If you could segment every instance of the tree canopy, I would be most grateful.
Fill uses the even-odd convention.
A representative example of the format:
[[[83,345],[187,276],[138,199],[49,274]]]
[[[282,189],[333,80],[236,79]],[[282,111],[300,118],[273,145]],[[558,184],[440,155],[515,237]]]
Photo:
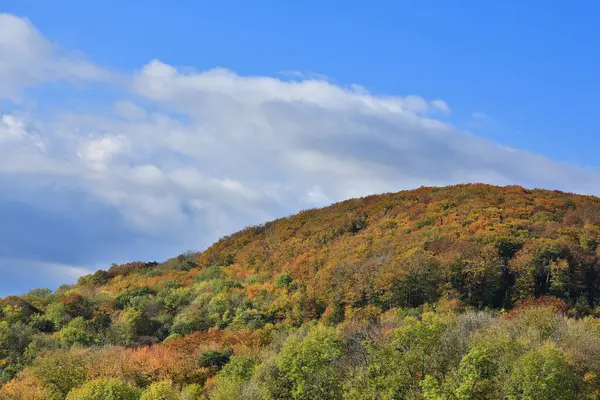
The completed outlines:
[[[133,262],[101,270],[55,290],[39,289],[0,300],[0,399],[278,399],[426,399],[600,399],[600,198],[512,186],[460,185],[442,188],[426,188],[349,200],[322,209],[308,210],[226,236],[203,252],[188,252],[163,262]]]

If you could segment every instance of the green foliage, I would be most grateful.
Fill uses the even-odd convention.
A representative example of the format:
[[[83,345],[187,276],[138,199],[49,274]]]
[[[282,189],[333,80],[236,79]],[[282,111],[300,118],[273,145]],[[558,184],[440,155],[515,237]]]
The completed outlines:
[[[232,350],[230,349],[223,350],[225,351],[214,350],[203,352],[200,356],[198,360],[198,366],[202,368],[209,368],[213,367],[219,369],[220,369],[228,363],[232,354]]]
[[[153,290],[147,287],[135,287],[135,288],[124,290],[126,291],[119,295],[115,299],[115,306],[119,309],[124,309],[130,306],[133,301],[140,296],[142,298],[154,294]]]
[[[234,356],[223,368],[217,375],[217,379],[215,385],[211,391],[210,396],[210,400],[224,400],[238,398],[249,398],[252,392],[257,392],[250,381],[253,375],[255,362],[252,358],[243,356]]]
[[[179,394],[173,387],[173,383],[169,381],[161,381],[159,382],[152,383],[149,387],[145,389],[141,395],[140,400],[180,400]]]
[[[51,321],[56,329],[60,330],[72,320],[71,316],[68,312],[68,306],[62,303],[57,302],[51,304],[47,307],[45,315],[47,319]]]
[[[577,398],[574,385],[570,369],[565,359],[563,352],[553,344],[547,344],[538,349],[530,351],[517,361],[513,370],[508,386],[509,400],[525,399],[530,400],[555,399],[568,400]]]
[[[456,387],[453,391],[457,399],[462,400],[473,400],[486,399],[491,397],[495,397],[496,391],[495,385],[496,385],[495,379],[497,375],[498,366],[494,357],[490,352],[484,349],[474,348],[466,355],[461,360],[456,378]]]
[[[35,297],[44,298],[48,297],[52,295],[52,290],[47,288],[35,288],[37,289],[32,289],[22,296],[25,298],[30,298]]]
[[[285,288],[289,286],[292,283],[293,279],[289,274],[281,274],[277,276],[276,282],[276,286],[279,288]]]
[[[233,356],[228,363],[224,365],[223,369],[219,372],[218,377],[229,377],[244,380],[249,380],[252,376],[253,371],[256,362],[253,358],[246,356]]]
[[[92,285],[101,285],[107,283],[109,280],[109,275],[107,271],[102,270],[98,270],[93,274],[83,276],[78,279],[78,284],[83,286]]]
[[[181,309],[185,306],[189,304],[193,298],[191,290],[188,288],[169,288],[164,294],[160,293],[158,294],[162,296],[162,301],[165,306],[172,312],[177,311]]]
[[[207,330],[215,325],[216,321],[213,317],[209,315],[208,309],[197,304],[192,304],[183,310],[175,317],[171,329],[171,333],[180,334],[182,335],[197,331]]]
[[[30,370],[33,375],[42,382],[43,385],[54,395],[52,400],[57,399],[62,400],[74,388],[79,386],[85,382],[86,374],[86,360],[80,354],[61,350],[41,356],[36,358]]]
[[[204,399],[202,386],[198,384],[192,384],[185,386],[182,390],[180,396],[180,400],[200,400]]]
[[[143,394],[122,382],[136,382],[148,398],[213,399],[411,399],[600,399],[600,248],[600,198],[516,187],[461,185],[446,188],[426,188],[345,201],[320,210],[309,210],[224,237],[203,253],[187,253],[161,263],[132,262],[82,277],[76,285],[64,285],[55,291],[39,289],[0,300],[0,399],[64,400],[66,396],[105,396],[103,385]]]
[[[332,399],[337,399],[341,396],[342,386],[339,364],[344,354],[344,340],[335,329],[318,326],[309,331],[306,337],[292,337],[287,340],[281,352],[275,360],[273,372],[266,376],[266,389],[272,398],[279,398],[300,400],[317,399],[327,400]]]
[[[440,400],[450,398],[460,400],[483,400],[499,398],[499,389],[497,380],[498,366],[497,361],[487,349],[474,348],[461,359],[458,369],[453,377],[448,377],[444,384],[440,384],[432,375],[427,375],[420,384],[423,389],[423,393],[425,400]]]
[[[430,312],[421,314],[420,318],[408,317],[404,318],[402,326],[394,331],[392,343],[395,348],[403,354],[403,358],[405,363],[410,366],[412,376],[417,375],[423,376],[442,370],[444,361],[442,357],[444,353],[442,338],[448,327],[447,323],[443,316]]]
[[[122,312],[118,320],[113,322],[111,328],[113,339],[117,344],[128,345],[134,344],[139,337],[151,334],[153,330],[153,323],[143,312],[134,308],[130,308]]]
[[[35,329],[41,332],[48,333],[55,331],[55,325],[53,321],[46,315],[40,314],[33,314],[29,321],[30,326]]]
[[[114,379],[99,379],[90,381],[78,388],[71,390],[65,400],[136,400],[140,399],[140,390],[137,388],[130,385],[119,379],[112,378]],[[148,399],[153,399],[153,397],[149,397]]]
[[[196,278],[198,282],[221,278],[223,275],[222,267],[218,265],[213,265],[205,268]]]
[[[33,330],[28,326],[19,321],[12,324],[10,324],[6,321],[0,321],[0,359],[4,359],[17,360],[32,340]]]
[[[172,334],[166,337],[166,338],[162,341],[166,343],[167,342],[175,340],[180,338],[183,337],[182,335],[175,333]]]
[[[60,338],[62,346],[69,347],[74,345],[85,346],[89,346],[95,342],[95,338],[93,333],[89,327],[87,322],[81,317],[78,317],[74,319],[60,331]]]
[[[348,379],[344,382],[343,395],[344,400],[389,400],[405,398],[411,389],[411,378],[409,366],[402,362],[402,356],[391,344],[387,343],[376,345],[368,342],[366,350],[366,365],[360,365],[350,373]],[[391,364],[395,367],[390,368]]]

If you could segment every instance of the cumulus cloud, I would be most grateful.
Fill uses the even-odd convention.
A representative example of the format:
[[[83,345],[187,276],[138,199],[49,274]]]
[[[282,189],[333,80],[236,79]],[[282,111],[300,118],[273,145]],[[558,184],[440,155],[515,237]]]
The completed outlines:
[[[93,168],[98,169],[102,169],[106,168],[106,164],[114,157],[126,150],[128,146],[127,140],[122,135],[117,135],[113,136],[107,136],[87,141],[80,145],[80,149],[77,154],[83,161],[87,163]]]
[[[108,73],[101,68],[73,54],[68,53],[49,41],[27,20],[10,14],[0,13],[0,98],[8,98],[14,100],[20,99],[20,92],[25,87],[46,82],[62,80],[76,81],[89,80],[104,80],[108,78]]]
[[[0,202],[9,211],[15,207],[42,215],[15,235],[6,234],[5,244],[18,241],[17,254],[0,253],[0,257],[24,258],[28,252],[38,254],[36,265],[96,265],[100,262],[166,258],[189,248],[202,249],[222,235],[254,223],[355,196],[432,185],[477,182],[547,187],[598,194],[600,173],[569,166],[535,154],[501,146],[456,128],[441,118],[452,112],[446,101],[415,96],[374,95],[359,85],[339,86],[319,77],[296,75],[294,81],[265,76],[242,76],[224,68],[201,71],[183,70],[155,59],[135,71],[120,73],[124,83],[118,100],[100,109],[33,114],[22,110],[0,115],[0,177],[8,190],[0,195]],[[0,53],[10,51],[10,42],[32,44],[15,57],[0,57],[0,71],[8,71],[15,79],[0,78],[0,96],[18,92],[22,87],[52,79],[95,79],[102,75],[101,68],[64,56],[28,22],[5,14],[11,29],[0,23]],[[35,231],[35,224],[68,224],[67,232]],[[43,67],[18,75],[24,60],[42,60]],[[46,239],[55,244],[57,251],[35,252]],[[76,239],[78,244],[69,257],[62,242]],[[7,210],[8,224],[19,224]]]

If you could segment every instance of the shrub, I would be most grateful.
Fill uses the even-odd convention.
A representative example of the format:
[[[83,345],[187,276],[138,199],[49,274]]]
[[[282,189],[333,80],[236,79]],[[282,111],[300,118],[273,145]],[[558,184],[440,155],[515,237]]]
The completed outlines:
[[[75,345],[88,346],[94,343],[95,339],[88,326],[85,320],[82,317],[78,317],[73,320],[66,326],[60,331],[60,340],[62,345],[69,347]]]
[[[113,378],[109,379],[103,378],[90,381],[81,386],[70,391],[65,400],[136,400],[140,399],[140,389],[137,388],[119,379]]]
[[[293,279],[289,274],[281,274],[277,277],[276,282],[276,286],[279,288],[285,288],[287,287],[292,283]]]
[[[173,387],[172,382],[168,381],[162,381],[153,383],[141,394],[140,400],[179,400],[179,396],[177,392]]]
[[[281,353],[277,356],[273,370],[266,378],[267,389],[273,397],[293,398],[298,400],[321,399],[325,400],[341,398],[342,380],[339,362],[344,354],[344,342],[342,337],[335,329],[317,326],[311,330],[305,338],[295,337],[286,340]]]
[[[202,353],[198,361],[198,366],[202,368],[217,367],[215,368],[220,369],[229,362],[231,356],[233,352],[232,349],[227,349],[223,351],[216,350],[208,351]]]
[[[199,384],[191,384],[184,387],[181,393],[180,400],[197,400],[204,399],[202,386]]]
[[[123,293],[115,298],[115,306],[120,309],[124,309],[130,306],[131,302],[137,297],[146,297],[154,294],[154,291],[147,287],[137,287],[132,289],[128,289]]]
[[[536,350],[530,351],[517,361],[508,384],[509,388],[508,390],[509,394],[508,399],[513,400],[521,399],[536,400],[555,399],[568,400],[577,398],[574,390],[572,377],[563,352],[553,344],[547,344]]]
[[[37,357],[30,369],[31,374],[36,377],[49,392],[54,393],[52,398],[63,399],[74,388],[84,383],[86,374],[86,360],[79,352],[59,350]]]

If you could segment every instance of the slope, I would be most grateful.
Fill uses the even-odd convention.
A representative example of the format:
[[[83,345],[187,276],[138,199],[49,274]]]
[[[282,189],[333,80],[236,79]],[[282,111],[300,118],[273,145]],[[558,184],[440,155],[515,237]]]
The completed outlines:
[[[449,390],[444,396],[456,396],[456,380],[444,383],[448,374],[460,374],[461,360],[474,349],[485,349],[484,359],[502,350],[507,358],[491,387],[502,398],[511,391],[498,383],[514,379],[506,375],[529,352],[541,351],[540,357],[559,355],[580,364],[582,356],[600,358],[600,326],[580,317],[597,315],[600,298],[600,267],[597,260],[600,228],[600,198],[551,191],[475,184],[413,190],[354,199],[251,227],[223,238],[203,252],[184,254],[164,262],[135,262],[95,272],[57,290],[37,289],[22,296],[3,299],[0,317],[0,364],[2,384],[0,399],[35,398],[83,398],[87,383],[91,392],[112,384],[135,398],[142,392],[170,390],[181,398],[238,398],[251,387],[254,398],[370,398],[368,394],[390,389],[396,398],[422,398]],[[600,366],[588,360],[562,380],[588,393],[600,388]],[[393,377],[376,365],[382,358],[407,368],[401,376]],[[492,332],[512,338],[504,343],[513,353],[480,341]],[[587,349],[573,347],[582,331],[599,333],[586,336]],[[309,381],[292,366],[309,364]],[[415,361],[406,354],[421,358],[422,370],[411,370]],[[572,337],[573,342],[545,342],[552,337]],[[303,359],[309,353],[321,360]],[[295,353],[306,345],[308,353]],[[522,347],[510,347],[516,339]]]

